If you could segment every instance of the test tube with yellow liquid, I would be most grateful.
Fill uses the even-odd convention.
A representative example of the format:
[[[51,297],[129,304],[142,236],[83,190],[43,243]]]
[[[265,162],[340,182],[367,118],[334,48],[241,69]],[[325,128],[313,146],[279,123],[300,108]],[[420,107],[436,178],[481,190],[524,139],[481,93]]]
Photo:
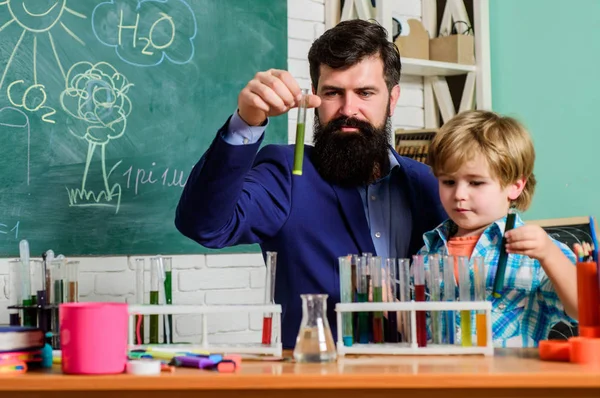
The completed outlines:
[[[473,265],[474,285],[475,301],[481,302],[486,301],[486,273],[484,261],[484,258],[480,256],[473,257]],[[487,322],[485,310],[480,310],[476,312],[476,330],[477,346],[484,347],[482,346],[487,346]]]
[[[461,302],[467,302],[472,301],[471,296],[471,285],[469,265],[469,259],[465,256],[458,256],[457,259],[458,263],[459,283],[459,297]],[[471,327],[471,310],[461,310],[460,314],[461,324],[461,340],[463,348],[472,346]]]
[[[302,96],[299,103],[298,108],[296,135],[294,158],[293,175],[302,175],[303,168],[304,146],[306,119],[306,114],[308,98],[309,93],[308,89],[302,89]]]

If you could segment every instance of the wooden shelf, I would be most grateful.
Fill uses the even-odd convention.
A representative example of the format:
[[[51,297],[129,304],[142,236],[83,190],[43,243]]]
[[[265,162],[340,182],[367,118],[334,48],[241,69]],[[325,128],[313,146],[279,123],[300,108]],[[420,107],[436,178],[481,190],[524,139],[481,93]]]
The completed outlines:
[[[447,76],[462,75],[467,73],[476,71],[476,65],[469,65],[452,63],[409,58],[401,58],[402,66],[402,75],[425,76]]]

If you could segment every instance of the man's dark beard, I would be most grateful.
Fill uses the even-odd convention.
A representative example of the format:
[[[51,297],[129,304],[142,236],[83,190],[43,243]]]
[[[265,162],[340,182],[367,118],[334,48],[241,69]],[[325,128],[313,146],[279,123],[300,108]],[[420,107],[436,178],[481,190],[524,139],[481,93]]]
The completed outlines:
[[[374,181],[378,174],[374,171],[379,170],[379,176],[383,177],[388,173],[390,165],[388,152],[391,129],[391,121],[388,116],[383,127],[377,128],[369,123],[355,118],[341,117],[333,120],[322,127],[316,111],[315,113],[314,132],[314,146],[312,161],[320,175],[327,181],[342,186],[362,186],[367,185]],[[358,128],[358,132],[345,132],[341,131],[342,126]]]

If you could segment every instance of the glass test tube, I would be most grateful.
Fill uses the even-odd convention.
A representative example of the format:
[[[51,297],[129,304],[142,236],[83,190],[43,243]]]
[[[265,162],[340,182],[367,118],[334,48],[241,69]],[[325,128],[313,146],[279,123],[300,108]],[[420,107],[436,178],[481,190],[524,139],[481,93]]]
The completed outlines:
[[[46,279],[44,262],[39,260],[30,260],[30,276],[31,274],[30,284],[31,304],[35,306],[44,306],[47,304],[46,299]],[[38,327],[45,331],[49,328],[45,325],[46,320],[44,310],[32,309],[32,316]],[[35,319],[36,316],[39,317],[36,323]]]
[[[340,303],[350,303],[353,301],[352,280],[352,260],[351,256],[338,257],[340,281]],[[342,332],[343,344],[346,346],[353,346],[353,341],[352,312],[342,313]]]
[[[368,302],[368,293],[369,287],[367,257],[365,256],[358,257],[357,272],[357,302]],[[359,312],[358,333],[358,340],[360,344],[369,344],[369,335],[368,312]]]
[[[52,339],[52,344],[53,348],[60,349],[60,338],[59,305],[65,302],[65,280],[64,276],[66,260],[64,259],[56,259],[47,262],[46,273],[47,299],[54,307],[52,310],[52,321],[51,330],[53,334]]]
[[[386,258],[385,276],[384,281],[388,293],[387,298],[387,302],[396,302],[397,294],[397,279],[396,258]],[[398,330],[397,311],[388,311],[387,317],[388,321],[388,331],[386,334],[386,341],[389,342],[396,343],[399,341],[398,336]]]
[[[268,305],[274,304],[274,297],[276,277],[276,272],[277,252],[266,252],[266,263],[265,286],[265,304]],[[266,312],[263,317],[262,344],[268,345],[272,345],[272,318],[273,314],[270,312]]]
[[[145,258],[137,258],[135,261],[135,269],[136,275],[135,284],[136,298],[136,304],[139,305],[147,304],[145,297]],[[137,315],[135,327],[137,328],[138,321],[140,323],[139,330],[139,336],[138,345],[141,345],[145,343],[144,326],[145,320],[145,316],[140,314],[141,315]]]
[[[454,274],[454,257],[450,256],[443,256],[444,293],[444,301],[455,301],[456,292]],[[446,327],[445,340],[446,344],[452,345],[455,344],[455,311],[446,311],[445,315]]]
[[[413,272],[414,278],[415,300],[425,302],[425,278],[424,259],[424,255],[413,255]],[[427,344],[426,311],[416,311],[417,333],[417,343],[419,347],[425,347]]]
[[[357,291],[357,273],[358,261],[359,255],[355,254],[347,254],[350,258],[352,271],[351,276],[351,291],[352,297],[351,295],[352,302],[358,302]],[[353,335],[352,334],[353,340],[353,344],[355,341],[359,341],[358,336],[356,333],[358,330],[358,312],[352,312],[351,315],[352,319]]]
[[[465,256],[458,256],[457,259],[458,263],[459,283],[459,296],[461,302],[467,302],[472,301],[471,296],[471,286],[469,264],[469,259]],[[461,310],[460,314],[461,320],[461,345],[467,347],[472,346],[471,327],[471,310]]]
[[[161,304],[172,305],[172,258],[159,256],[158,259],[160,265],[160,269],[162,269],[163,281],[160,287],[164,289]],[[164,343],[169,344],[173,343],[173,323],[172,314],[163,315],[163,339]]]
[[[72,303],[79,302],[79,292],[78,288],[79,276],[79,261],[67,261],[65,265],[65,270],[63,274],[66,281],[66,301]]]
[[[302,96],[300,101],[298,105],[298,111],[296,133],[293,174],[296,175],[302,175],[303,165],[305,132],[306,120],[307,102],[309,91],[308,89],[302,89]]]
[[[481,302],[486,301],[486,273],[484,259],[482,256],[474,256],[473,261],[474,285],[475,301]],[[487,346],[487,322],[485,310],[480,310],[476,312],[476,328],[477,346]]]
[[[400,301],[405,302],[411,301],[410,282],[410,259],[406,258],[400,258],[398,261],[398,286]],[[410,312],[406,311],[401,311],[401,319],[402,341],[411,344],[411,321]]]
[[[382,258],[378,256],[371,257],[370,270],[373,293],[372,298],[372,302],[383,302],[382,270]],[[373,326],[373,343],[384,343],[383,320],[383,311],[376,311],[373,314],[372,328]]]
[[[9,263],[9,306],[18,306],[22,305],[22,282],[21,278],[22,272],[21,260],[11,260]],[[18,309],[9,309],[9,321],[11,326],[21,326],[21,315],[22,311]]]
[[[158,263],[155,259],[151,259],[150,270],[151,274],[150,283],[150,288],[149,297],[150,305],[159,305],[159,283],[160,279],[159,272]],[[151,314],[150,317],[150,329],[149,344],[159,344],[159,316],[156,314]]]
[[[428,283],[429,287],[430,301],[441,301],[441,294],[440,290],[441,288],[440,265],[440,256],[436,254],[432,254],[428,256],[429,271],[428,276],[429,274]],[[443,341],[442,336],[442,313],[439,311],[431,311],[431,320],[432,342],[435,344],[442,344]]]

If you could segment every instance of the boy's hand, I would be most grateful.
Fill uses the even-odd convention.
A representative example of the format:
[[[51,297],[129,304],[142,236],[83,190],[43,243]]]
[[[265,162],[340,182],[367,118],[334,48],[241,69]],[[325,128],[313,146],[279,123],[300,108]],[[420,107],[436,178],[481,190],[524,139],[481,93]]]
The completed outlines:
[[[519,254],[526,255],[543,263],[550,254],[551,256],[552,248],[555,246],[548,235],[540,226],[534,225],[525,225],[509,231],[505,234],[507,243],[506,247],[507,253]]]

